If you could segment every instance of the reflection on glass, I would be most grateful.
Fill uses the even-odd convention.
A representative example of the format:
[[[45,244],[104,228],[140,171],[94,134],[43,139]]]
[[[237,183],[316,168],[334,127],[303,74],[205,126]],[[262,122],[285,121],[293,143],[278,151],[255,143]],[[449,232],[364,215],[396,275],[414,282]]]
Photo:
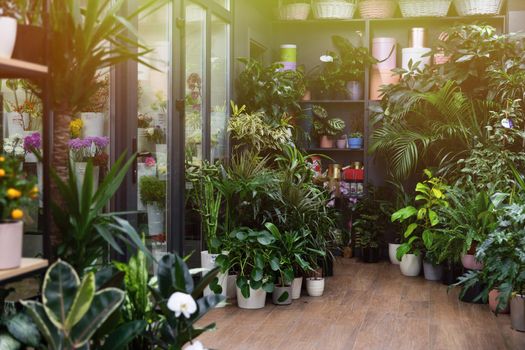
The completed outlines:
[[[197,5],[189,3],[186,7],[186,58],[185,56],[186,67],[185,82],[186,80],[185,95],[186,146],[186,157],[188,162],[195,164],[199,164],[202,160],[202,137],[203,103],[205,96],[203,96],[203,81],[205,49],[205,39],[206,13],[204,9]]]
[[[230,0],[214,0],[214,1],[228,10],[230,9]]]
[[[229,99],[229,25],[216,16],[212,16],[211,74],[211,135],[211,160],[221,159],[225,158],[227,151],[227,118],[229,107],[228,101]]]
[[[137,209],[141,212],[138,223],[140,232],[146,234],[147,242],[155,257],[160,258],[167,249],[166,235],[167,179],[168,172],[167,135],[168,126],[167,111],[167,101],[169,81],[169,54],[170,50],[169,35],[169,9],[165,8],[161,9],[144,19],[140,19],[138,24],[139,36],[147,47],[153,50],[145,56],[146,62],[157,69],[157,71],[139,63],[138,72],[138,90],[137,151],[139,155],[137,161],[138,198]]]

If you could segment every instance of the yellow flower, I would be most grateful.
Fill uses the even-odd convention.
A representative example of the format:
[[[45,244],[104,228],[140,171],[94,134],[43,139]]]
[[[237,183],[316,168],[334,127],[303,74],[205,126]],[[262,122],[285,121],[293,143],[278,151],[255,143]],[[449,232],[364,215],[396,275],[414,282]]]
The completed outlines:
[[[22,194],[21,192],[13,188],[9,188],[6,193],[8,198],[11,199],[15,199],[19,198]]]
[[[76,138],[80,137],[81,131],[83,127],[83,121],[80,119],[76,119],[70,122],[70,132],[72,137],[75,138]]]
[[[0,157],[0,162],[4,162],[5,161],[5,157],[1,156]]]
[[[0,169],[0,177],[4,177],[6,174],[5,170],[4,169]]]
[[[11,215],[12,219],[17,220],[19,220],[23,218],[24,214],[22,210],[18,209],[14,209],[13,211],[12,209]]]
[[[30,192],[30,196],[32,199],[36,199],[38,197],[39,191],[38,186],[35,185],[31,191]]]

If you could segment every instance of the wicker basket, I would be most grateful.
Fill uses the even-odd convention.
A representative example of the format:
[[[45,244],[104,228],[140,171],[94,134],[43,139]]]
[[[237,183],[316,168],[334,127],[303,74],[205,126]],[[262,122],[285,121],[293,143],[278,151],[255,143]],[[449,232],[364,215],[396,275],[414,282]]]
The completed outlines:
[[[282,20],[306,20],[309,15],[311,7],[310,4],[306,1],[303,3],[283,4],[282,0],[279,0],[279,18]]]
[[[317,19],[349,19],[353,18],[357,5],[357,0],[350,0],[346,1],[340,0],[322,0],[313,2],[313,6],[314,14]]]
[[[399,0],[399,4],[403,17],[445,17],[447,14],[451,4],[452,0]]]
[[[397,5],[397,0],[361,0],[358,5],[360,14],[361,17],[366,19],[385,18],[390,18],[394,16]]]
[[[500,13],[504,0],[454,0],[454,5],[457,11],[460,16],[488,15],[496,15]]]

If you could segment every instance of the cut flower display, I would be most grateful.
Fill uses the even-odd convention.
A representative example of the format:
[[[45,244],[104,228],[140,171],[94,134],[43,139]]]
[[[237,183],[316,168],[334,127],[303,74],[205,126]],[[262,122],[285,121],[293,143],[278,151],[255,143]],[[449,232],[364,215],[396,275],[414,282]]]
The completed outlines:
[[[98,158],[104,153],[104,149],[108,146],[109,142],[109,137],[104,137],[95,136],[93,137],[87,137],[83,139],[78,138],[70,140],[69,143],[70,152],[72,159],[76,162],[85,162],[91,159]]]

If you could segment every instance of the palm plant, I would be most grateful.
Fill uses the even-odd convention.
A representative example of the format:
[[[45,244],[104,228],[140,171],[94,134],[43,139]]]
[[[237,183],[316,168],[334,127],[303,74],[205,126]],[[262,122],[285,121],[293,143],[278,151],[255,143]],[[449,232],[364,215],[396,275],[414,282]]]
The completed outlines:
[[[482,125],[486,125],[488,118],[489,103],[471,100],[451,81],[446,83],[439,91],[433,91],[421,92],[408,90],[397,95],[398,99],[386,108],[380,111],[376,116],[381,123],[374,131],[371,138],[371,152],[381,152],[390,163],[393,174],[396,178],[401,179],[405,178],[417,171],[420,166],[452,166],[472,147],[472,142],[474,138],[482,139],[483,135]]]

